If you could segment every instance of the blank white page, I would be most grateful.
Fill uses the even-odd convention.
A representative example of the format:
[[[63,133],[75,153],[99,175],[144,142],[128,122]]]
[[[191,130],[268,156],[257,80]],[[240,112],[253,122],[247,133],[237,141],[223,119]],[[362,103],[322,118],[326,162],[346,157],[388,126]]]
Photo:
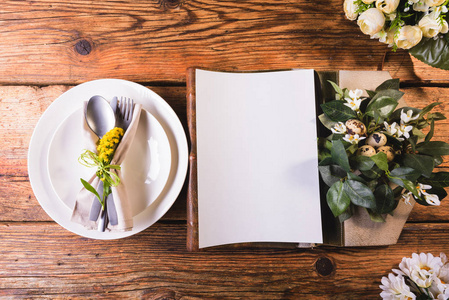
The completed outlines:
[[[298,70],[256,73],[227,73],[196,70],[196,103],[199,239],[200,248],[224,244],[246,242],[291,242],[322,243],[317,147],[316,117],[313,70]]]

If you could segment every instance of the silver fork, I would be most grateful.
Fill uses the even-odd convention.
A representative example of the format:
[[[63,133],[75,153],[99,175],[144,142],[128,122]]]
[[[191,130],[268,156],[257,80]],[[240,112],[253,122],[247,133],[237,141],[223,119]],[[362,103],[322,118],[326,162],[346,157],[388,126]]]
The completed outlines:
[[[118,105],[117,114],[116,118],[117,116],[118,127],[120,127],[126,132],[132,120],[134,103],[133,99],[124,97],[121,97]]]
[[[116,111],[116,126],[122,128],[126,132],[132,120],[133,116],[134,101],[131,98],[121,97],[118,104]],[[109,194],[106,200],[105,208],[100,217],[99,227],[99,231],[105,231],[108,222],[112,225],[117,225],[117,215],[114,204],[113,199],[113,195]]]

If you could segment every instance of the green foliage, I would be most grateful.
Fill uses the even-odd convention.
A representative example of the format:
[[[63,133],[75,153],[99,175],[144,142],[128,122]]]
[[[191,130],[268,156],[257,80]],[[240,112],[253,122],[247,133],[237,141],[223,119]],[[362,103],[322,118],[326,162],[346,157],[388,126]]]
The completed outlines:
[[[399,91],[399,80],[393,79],[384,82],[373,91],[367,91],[369,98],[358,98],[359,107],[345,105],[350,96],[355,97],[356,93],[330,82],[336,93],[336,99],[321,105],[324,113],[318,117],[327,129],[332,129],[339,122],[345,122],[350,119],[357,119],[365,125],[367,132],[359,138],[358,142],[348,138],[349,132],[335,133],[319,140],[319,148],[320,156],[319,171],[325,184],[327,203],[334,215],[342,222],[352,216],[353,207],[359,206],[365,208],[374,222],[383,222],[386,214],[392,214],[398,203],[398,198],[409,192],[417,202],[424,205],[429,205],[425,199],[425,193],[431,192],[442,200],[446,195],[444,188],[449,186],[449,172],[433,173],[435,167],[443,162],[442,156],[449,155],[449,144],[441,141],[433,141],[437,121],[447,119],[441,112],[431,112],[440,102],[432,103],[421,109],[410,107],[398,107],[398,102],[404,94]],[[378,149],[379,145],[374,145],[377,153],[371,156],[362,156],[359,148],[367,143],[367,137],[374,132],[382,132],[386,137],[386,146],[390,147],[387,151],[390,157]],[[433,188],[423,192],[419,183],[429,185]],[[420,129],[428,127],[428,131],[425,135]],[[397,188],[392,189],[393,183]]]

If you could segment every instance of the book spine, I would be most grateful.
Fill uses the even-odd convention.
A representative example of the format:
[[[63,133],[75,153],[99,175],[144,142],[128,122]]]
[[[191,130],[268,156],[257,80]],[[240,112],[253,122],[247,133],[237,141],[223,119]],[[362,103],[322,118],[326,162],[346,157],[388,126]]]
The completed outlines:
[[[196,68],[187,68],[186,83],[187,89],[186,93],[187,101],[187,113],[188,127],[190,136],[191,148],[189,158],[189,178],[190,176],[187,200],[187,251],[199,251],[198,218],[198,212],[197,175],[196,130],[196,89],[195,78]]]

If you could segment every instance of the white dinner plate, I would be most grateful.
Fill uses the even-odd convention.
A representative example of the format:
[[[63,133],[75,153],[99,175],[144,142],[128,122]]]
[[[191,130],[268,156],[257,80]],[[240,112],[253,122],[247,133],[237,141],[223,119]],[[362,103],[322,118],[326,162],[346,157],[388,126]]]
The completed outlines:
[[[101,79],[84,83],[74,87],[57,98],[46,110],[35,127],[30,143],[28,155],[28,167],[30,182],[36,197],[40,204],[49,216],[63,227],[72,232],[85,237],[97,239],[114,239],[126,237],[137,233],[149,227],[162,217],[172,205],[178,196],[184,183],[188,165],[188,149],[186,136],[181,122],[171,107],[158,95],[149,89],[136,83],[117,79]],[[68,160],[75,156],[75,162],[70,162],[70,167],[76,168],[76,175],[67,175],[67,171],[61,170],[61,165],[64,158],[60,151],[65,148],[64,143],[74,144],[69,138],[65,143],[59,135],[73,133],[71,127],[77,120],[82,110],[84,101],[97,94],[109,99],[115,96],[122,96],[133,98],[136,103],[140,103],[146,111],[141,114],[142,119],[139,123],[139,132],[123,164],[123,176],[132,179],[139,178],[134,183],[144,195],[136,200],[133,210],[135,214],[133,230],[126,232],[101,232],[94,230],[89,230],[78,224],[70,221],[74,203],[74,199],[69,196],[71,192],[80,190],[79,175],[86,179],[90,178],[91,170],[79,169],[77,160],[79,156],[78,149],[68,149],[66,165]],[[74,179],[73,186],[66,190],[69,183],[60,183],[64,174],[70,181]],[[133,156],[144,156],[144,161],[140,166]],[[137,167],[141,173],[132,175],[131,169]],[[160,148],[158,152],[150,150],[156,144]],[[169,152],[161,152],[168,147]],[[132,197],[136,196],[139,191],[135,192]],[[150,190],[153,184],[155,190]],[[151,162],[156,164],[151,167]]]
[[[145,110],[142,110],[135,137],[128,151],[125,160],[121,163],[122,174],[121,178],[122,184],[126,184],[132,211],[134,216],[138,214],[157,199],[165,186],[170,172],[171,160],[170,144],[165,131],[155,117]],[[78,109],[64,120],[57,129],[50,143],[48,155],[48,170],[50,181],[55,192],[62,201],[70,208],[74,207],[77,194],[82,188],[80,177],[88,181],[93,175],[97,168],[89,168],[80,164],[78,158],[86,149],[95,150],[89,147],[92,143],[86,142],[83,128],[84,116],[84,109]],[[94,134],[91,134],[93,142],[98,139]]]

